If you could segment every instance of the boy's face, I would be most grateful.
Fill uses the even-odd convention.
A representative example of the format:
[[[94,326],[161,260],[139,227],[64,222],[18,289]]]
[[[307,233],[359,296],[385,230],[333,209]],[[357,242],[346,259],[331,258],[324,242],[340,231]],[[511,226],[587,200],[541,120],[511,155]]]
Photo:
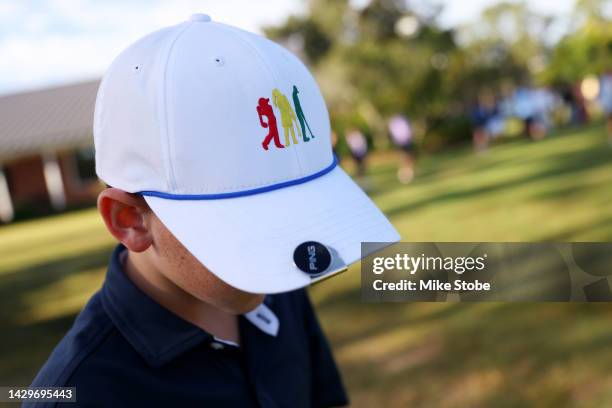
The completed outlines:
[[[252,310],[263,301],[264,295],[244,292],[227,284],[212,273],[189,252],[164,225],[154,213],[149,210],[146,215],[153,242],[151,254],[159,268],[161,273],[167,278],[186,292],[198,299],[230,313],[241,314]]]
[[[241,314],[252,310],[263,301],[264,295],[245,292],[231,286],[218,278],[193,256],[164,225],[150,208],[142,197],[114,188],[107,188],[100,193],[98,200],[99,211],[110,233],[129,250],[130,263],[136,266],[142,275],[158,274],[191,296],[228,313]]]

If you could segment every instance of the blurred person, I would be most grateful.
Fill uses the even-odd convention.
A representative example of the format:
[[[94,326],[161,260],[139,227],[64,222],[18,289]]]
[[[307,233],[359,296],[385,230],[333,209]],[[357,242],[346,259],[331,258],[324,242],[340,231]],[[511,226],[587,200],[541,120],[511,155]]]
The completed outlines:
[[[502,135],[506,124],[506,119],[502,112],[497,108],[492,112],[492,113],[485,125],[485,130],[489,139],[490,140],[494,139]]]
[[[471,112],[470,117],[472,123],[473,145],[476,152],[484,152],[488,148],[489,136],[486,125],[490,117],[490,113],[480,102],[476,102],[473,107]]]
[[[574,97],[570,86],[565,85],[560,92],[563,102],[569,111],[569,117],[568,121],[570,125],[572,125],[578,122],[578,118],[577,109],[575,105]]]
[[[579,125],[587,122],[588,119],[585,105],[581,94],[579,85],[566,85],[561,92],[564,103],[569,107],[570,111],[570,119],[569,121],[571,125]]]
[[[581,81],[578,81],[573,85],[572,90],[574,97],[576,109],[577,121],[576,123],[581,124],[585,124],[589,122],[590,118],[589,113],[587,107],[587,102],[582,92]]]
[[[368,144],[365,135],[358,129],[352,129],[346,134],[345,139],[351,155],[356,165],[356,176],[363,181],[366,173],[366,158],[368,154]]]
[[[362,241],[396,242],[400,237],[384,216],[333,159],[330,137],[316,137],[308,143],[262,146],[275,114],[267,102],[279,83],[287,93],[295,83],[310,103],[303,114],[316,136],[330,133],[327,109],[314,79],[298,59],[279,46],[259,36],[221,24],[209,23],[210,17],[198,13],[184,23],[149,34],[126,49],[114,61],[101,82],[93,118],[97,175],[109,186],[98,196],[98,209],[108,231],[117,241],[102,288],[92,297],[35,378],[32,387],[76,386],[77,402],[70,406],[181,406],[246,407],[265,406],[320,407],[347,405],[348,401],[339,372],[304,287],[327,275],[333,255],[347,265],[359,260]],[[222,49],[236,59],[223,65]],[[265,127],[258,120],[258,115],[268,116]],[[272,76],[269,66],[277,66]],[[257,61],[250,60],[256,50]]]
[[[542,139],[546,135],[547,131],[544,121],[543,113],[538,98],[538,91],[530,87],[520,87],[515,92],[513,96],[513,106],[515,115],[519,117],[523,122],[523,134],[528,138],[534,140]]]
[[[538,87],[531,90],[531,96],[534,109],[534,122],[533,127],[530,132],[533,139],[542,139],[547,135],[552,124],[551,117],[553,111],[555,107],[556,101],[554,93],[549,89],[542,87]]]
[[[562,108],[562,96],[553,88],[541,87],[536,94],[537,104],[540,108],[544,124],[547,130],[548,131],[556,125],[555,116]]]
[[[389,133],[393,143],[399,148],[402,153],[397,173],[398,180],[403,184],[407,184],[411,182],[414,176],[414,164],[415,160],[414,153],[415,148],[412,129],[407,118],[398,114],[392,117],[389,121],[388,126]]]
[[[609,146],[612,147],[612,70],[610,70],[601,76],[600,81],[600,90],[599,96],[600,102],[604,112],[606,119],[606,126],[607,130],[608,142]]]
[[[471,118],[473,130],[473,143],[474,147],[477,152],[483,152],[487,150],[492,139],[502,133],[505,122],[505,118],[502,111],[497,97],[491,90],[485,89],[480,92],[474,105],[471,112]]]

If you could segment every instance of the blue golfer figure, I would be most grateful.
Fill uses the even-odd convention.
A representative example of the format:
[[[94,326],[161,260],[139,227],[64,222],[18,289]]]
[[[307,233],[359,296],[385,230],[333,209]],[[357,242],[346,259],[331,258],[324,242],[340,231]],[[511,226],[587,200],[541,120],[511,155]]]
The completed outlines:
[[[304,115],[298,96],[299,91],[294,84],[293,89],[292,96],[294,104],[296,115],[300,123],[301,128],[304,142],[307,142],[311,139],[307,137],[306,128],[310,132],[311,138],[315,137],[312,132]]]

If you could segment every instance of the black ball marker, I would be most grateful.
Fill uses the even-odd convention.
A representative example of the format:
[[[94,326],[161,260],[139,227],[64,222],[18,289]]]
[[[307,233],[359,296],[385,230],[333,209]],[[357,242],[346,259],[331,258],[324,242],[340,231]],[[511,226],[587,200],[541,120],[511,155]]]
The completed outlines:
[[[295,248],[293,255],[294,262],[297,268],[314,278],[326,272],[331,263],[331,253],[325,245],[315,241],[309,241],[302,243]]]

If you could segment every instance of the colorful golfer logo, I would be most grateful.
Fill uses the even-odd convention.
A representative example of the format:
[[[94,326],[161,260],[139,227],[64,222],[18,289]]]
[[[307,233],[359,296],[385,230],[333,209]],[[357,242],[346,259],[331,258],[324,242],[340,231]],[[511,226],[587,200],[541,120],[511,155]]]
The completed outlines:
[[[285,145],[281,144],[280,137],[277,126],[276,116],[268,98],[259,98],[257,109],[260,125],[264,128],[268,129],[268,133],[262,143],[263,150],[268,150],[269,144],[273,141],[276,148],[284,148],[290,146],[291,142],[298,145],[298,140],[296,137],[296,130],[299,138],[306,142],[310,141],[314,136],[304,115],[298,96],[299,91],[294,85],[292,94],[295,110],[293,108],[287,97],[279,90],[275,88],[272,91],[272,99],[273,105],[281,112],[281,125],[283,129],[284,139]],[[310,132],[310,139],[306,132],[306,131]]]

